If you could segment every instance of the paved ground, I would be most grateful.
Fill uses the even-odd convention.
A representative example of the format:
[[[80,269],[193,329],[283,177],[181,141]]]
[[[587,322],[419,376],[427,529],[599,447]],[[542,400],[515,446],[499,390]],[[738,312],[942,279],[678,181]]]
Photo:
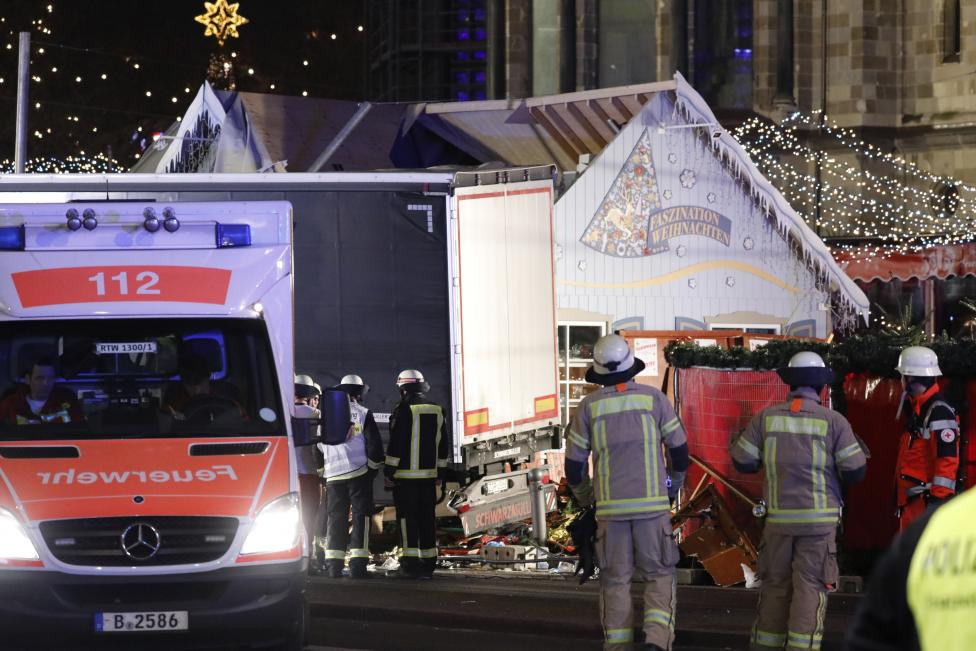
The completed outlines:
[[[313,620],[311,641],[314,649],[424,649],[437,650],[557,648],[566,651],[600,648],[601,634],[597,611],[597,585],[593,581],[582,587],[568,577],[519,578],[511,573],[494,573],[461,576],[442,574],[432,581],[416,582],[376,577],[363,581],[313,577],[310,590]],[[697,651],[746,648],[756,606],[756,589],[679,586],[676,649],[680,651]],[[839,651],[843,634],[857,606],[858,595],[833,594],[830,598],[823,651]],[[640,589],[634,591],[636,604]]]

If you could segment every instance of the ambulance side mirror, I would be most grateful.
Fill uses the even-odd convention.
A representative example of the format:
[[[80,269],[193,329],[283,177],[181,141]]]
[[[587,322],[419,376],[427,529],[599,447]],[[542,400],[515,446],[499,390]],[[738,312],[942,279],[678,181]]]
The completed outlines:
[[[329,445],[343,444],[347,438],[351,423],[351,413],[348,395],[343,391],[329,389],[323,392],[319,406],[321,413],[321,418],[305,418],[295,417],[291,418],[294,444],[299,447],[322,443]]]

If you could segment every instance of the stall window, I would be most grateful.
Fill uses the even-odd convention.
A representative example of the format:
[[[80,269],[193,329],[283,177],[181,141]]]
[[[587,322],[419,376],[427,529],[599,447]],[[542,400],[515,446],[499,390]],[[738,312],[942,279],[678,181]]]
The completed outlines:
[[[593,348],[597,340],[607,332],[607,324],[602,322],[561,322],[558,327],[557,338],[559,357],[557,364],[559,371],[560,406],[563,425],[568,424],[575,413],[576,407],[583,398],[598,387],[585,381],[585,373],[592,362]]]

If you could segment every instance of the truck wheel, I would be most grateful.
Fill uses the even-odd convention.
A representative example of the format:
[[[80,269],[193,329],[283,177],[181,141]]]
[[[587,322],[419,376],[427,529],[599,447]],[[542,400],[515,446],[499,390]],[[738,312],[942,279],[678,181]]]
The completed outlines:
[[[302,594],[295,618],[282,651],[301,651],[305,648],[310,624],[310,608],[305,594]]]

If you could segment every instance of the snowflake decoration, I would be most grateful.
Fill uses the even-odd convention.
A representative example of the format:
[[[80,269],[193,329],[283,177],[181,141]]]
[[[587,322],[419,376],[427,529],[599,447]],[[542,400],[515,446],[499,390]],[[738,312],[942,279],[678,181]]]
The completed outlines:
[[[672,192],[668,189],[667,189],[663,191],[663,196],[666,200],[670,200],[672,197]]]
[[[694,289],[697,287],[697,280],[694,278],[690,278],[687,283],[689,288]]]
[[[682,172],[679,178],[682,188],[689,189],[693,188],[697,181],[695,171],[685,168]]]
[[[672,164],[676,163],[678,159],[677,154],[673,152],[670,152],[667,157],[668,162]]]
[[[749,251],[753,250],[755,246],[755,242],[752,237],[748,236],[743,239],[743,246],[745,250]]]
[[[731,288],[734,287],[735,283],[735,278],[732,276],[728,276],[726,279],[726,285]]]
[[[555,246],[555,259],[558,261],[562,259],[563,255],[563,247],[562,245],[557,243]]]
[[[577,267],[579,271],[585,271],[586,267],[586,261],[582,259],[580,259],[577,264]]]
[[[708,202],[713,204],[716,200],[716,194],[713,192],[709,192],[706,197]]]
[[[686,247],[684,245],[680,245],[676,248],[675,252],[678,257],[684,257],[687,251]]]

